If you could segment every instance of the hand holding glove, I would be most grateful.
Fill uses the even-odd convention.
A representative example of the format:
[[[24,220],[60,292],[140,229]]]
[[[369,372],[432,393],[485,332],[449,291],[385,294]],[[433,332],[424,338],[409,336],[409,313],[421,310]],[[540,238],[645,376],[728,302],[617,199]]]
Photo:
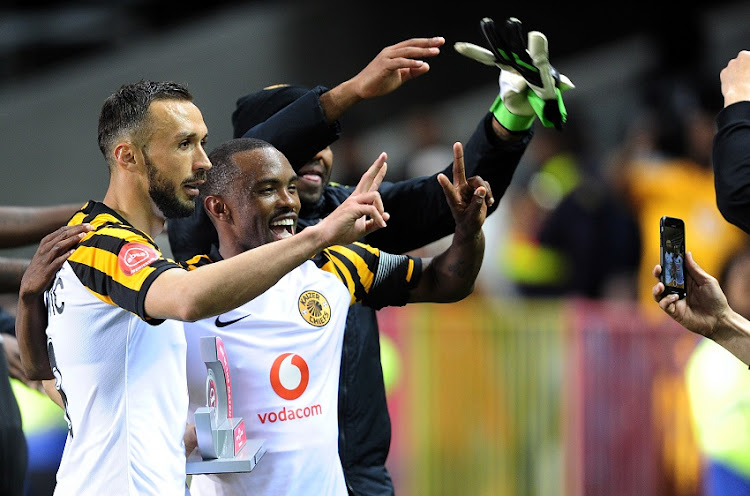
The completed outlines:
[[[486,65],[493,65],[501,68],[500,85],[500,94],[491,109],[502,125],[512,131],[520,131],[530,128],[536,115],[544,126],[560,130],[567,119],[567,114],[562,98],[561,92],[575,87],[570,79],[558,72],[549,62],[548,45],[547,38],[541,32],[531,31],[525,40],[521,22],[515,18],[509,18],[499,29],[491,18],[484,18],[480,23],[481,31],[491,50],[466,42],[458,42],[453,46],[459,53]],[[517,119],[513,117],[526,117],[526,119]]]

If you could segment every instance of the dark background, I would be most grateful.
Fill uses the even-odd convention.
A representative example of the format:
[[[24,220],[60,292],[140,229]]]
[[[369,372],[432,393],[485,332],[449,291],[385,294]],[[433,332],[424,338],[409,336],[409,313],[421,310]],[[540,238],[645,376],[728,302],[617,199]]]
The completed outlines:
[[[115,53],[137,36],[140,40],[166,35],[169,31],[225,10],[255,5],[307,11],[297,18],[285,34],[290,58],[295,56],[295,46],[325,54],[336,53],[335,57],[313,59],[300,57],[296,64],[300,79],[313,78],[320,80],[339,81],[351,76],[351,67],[363,66],[384,46],[414,36],[443,35],[449,45],[456,41],[467,41],[483,45],[478,21],[487,15],[498,21],[511,16],[520,18],[527,29],[543,31],[551,41],[552,61],[593,50],[598,47],[635,34],[644,35],[651,39],[665,71],[699,70],[706,44],[700,25],[701,7],[635,1],[591,11],[565,2],[549,4],[535,2],[511,3],[464,1],[451,3],[395,1],[361,2],[330,0],[311,2],[286,1],[280,2],[214,0],[207,2],[158,2],[141,0],[87,1],[63,2],[14,0],[0,9],[0,92],[5,84],[21,84],[43,73],[102,54]],[[407,86],[368,110],[367,121],[391,115],[408,104],[428,103],[446,97],[446,80],[454,95],[465,91],[489,69],[477,64],[467,64],[465,60],[450,49],[432,69],[434,76],[417,85]],[[367,126],[356,112],[349,119],[349,126]],[[713,1],[712,8],[733,2]]]

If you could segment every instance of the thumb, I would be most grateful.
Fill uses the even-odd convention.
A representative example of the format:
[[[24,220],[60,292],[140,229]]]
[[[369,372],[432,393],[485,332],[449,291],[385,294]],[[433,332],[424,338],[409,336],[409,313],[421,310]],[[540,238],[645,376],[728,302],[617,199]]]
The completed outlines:
[[[542,88],[534,88],[537,94],[544,100],[549,100],[555,97],[555,81],[550,68],[548,48],[548,41],[546,37],[543,33],[536,31],[531,31],[528,35],[528,47],[529,53],[535,65],[538,69],[542,84]]]
[[[481,209],[486,203],[485,199],[487,195],[487,191],[485,187],[481,186],[475,189],[473,195],[471,208],[472,210],[477,209]]]

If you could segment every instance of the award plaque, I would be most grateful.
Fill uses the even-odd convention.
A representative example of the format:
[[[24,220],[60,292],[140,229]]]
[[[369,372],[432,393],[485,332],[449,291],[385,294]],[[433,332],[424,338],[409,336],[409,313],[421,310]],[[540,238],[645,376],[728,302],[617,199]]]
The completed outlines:
[[[221,337],[205,336],[200,339],[201,358],[205,362],[207,370],[206,385],[206,406],[198,408],[194,414],[198,448],[188,456],[186,466],[187,474],[198,474],[240,472],[250,472],[266,451],[262,440],[246,438],[244,420],[240,417],[233,417],[233,397],[228,359]]]

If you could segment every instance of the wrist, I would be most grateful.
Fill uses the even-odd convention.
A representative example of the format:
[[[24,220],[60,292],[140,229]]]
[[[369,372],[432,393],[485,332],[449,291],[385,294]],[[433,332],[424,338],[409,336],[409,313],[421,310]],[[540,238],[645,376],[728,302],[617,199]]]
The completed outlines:
[[[734,311],[730,307],[719,319],[711,334],[705,336],[726,349],[746,364],[750,366],[750,322],[742,316]]]
[[[364,99],[357,94],[355,89],[355,85],[352,80],[348,80],[327,91],[320,96],[320,103],[327,121],[329,124],[337,120],[348,110],[357,103]]]
[[[295,245],[301,246],[305,253],[307,258],[311,258],[325,248],[329,247],[332,244],[326,240],[325,230],[320,223],[308,227],[294,235]]]
[[[536,116],[534,114],[530,115],[518,115],[513,113],[507,108],[502,99],[501,95],[498,95],[489,110],[494,116],[497,121],[500,125],[511,133],[524,134],[530,129]]]
[[[723,346],[744,335],[750,336],[750,329],[743,324],[749,324],[745,319],[731,308],[727,306],[724,312],[718,318],[710,333],[706,333],[705,337],[709,338],[719,344]]]

